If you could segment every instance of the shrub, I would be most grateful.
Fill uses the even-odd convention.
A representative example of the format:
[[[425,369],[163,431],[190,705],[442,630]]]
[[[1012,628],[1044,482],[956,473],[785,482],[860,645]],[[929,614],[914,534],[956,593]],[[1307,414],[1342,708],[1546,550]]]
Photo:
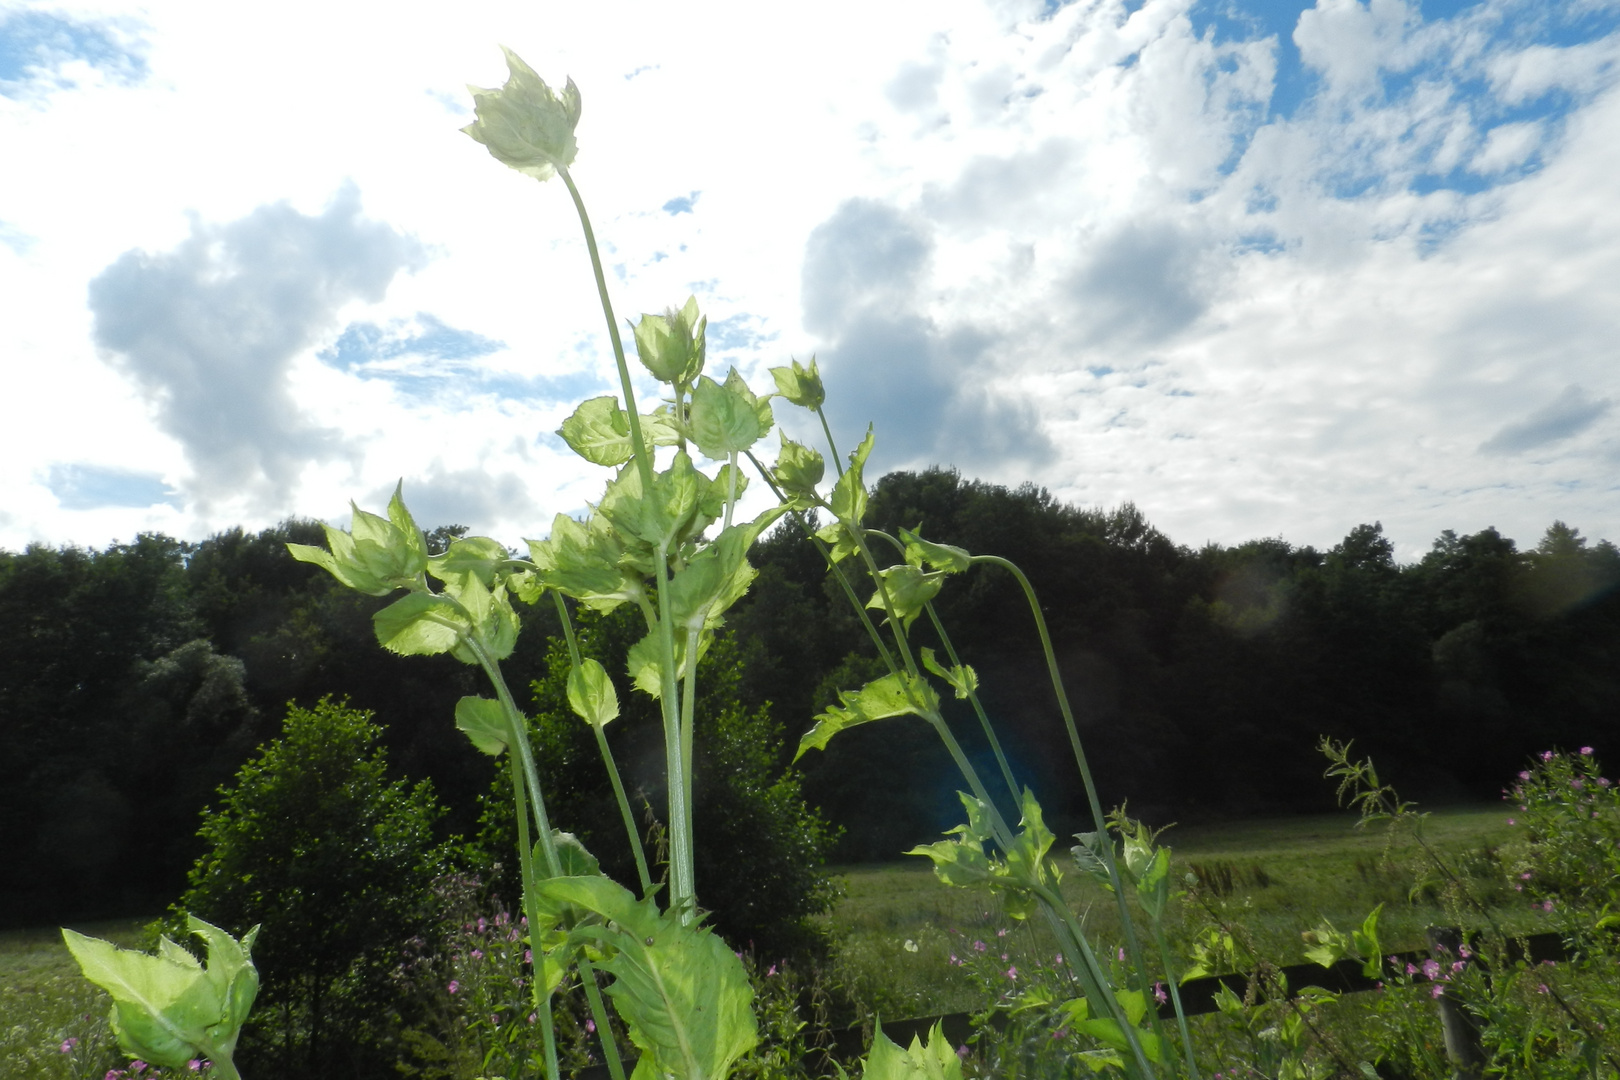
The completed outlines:
[[[190,872],[190,887],[171,912],[171,924],[188,911],[235,933],[263,924],[254,953],[264,986],[244,1037],[242,1057],[252,1072],[269,1072],[272,1065],[309,1077],[390,1075],[391,1039],[401,1004],[395,972],[402,942],[425,929],[431,916],[430,887],[446,866],[447,850],[433,839],[434,825],[442,815],[429,785],[388,779],[384,752],[376,746],[382,732],[367,713],[324,699],[312,709],[289,707],[282,735],[244,765],[198,832],[209,849]]]

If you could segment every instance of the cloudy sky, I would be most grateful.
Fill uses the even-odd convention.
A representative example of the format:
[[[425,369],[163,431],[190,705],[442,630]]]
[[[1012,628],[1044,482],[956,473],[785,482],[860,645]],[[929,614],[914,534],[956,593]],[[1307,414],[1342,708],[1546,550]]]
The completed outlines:
[[[697,297],[710,320],[710,371],[735,365],[759,387],[787,357],[819,357],[842,450],[875,422],[879,469],[943,464],[997,483],[1033,481],[1086,506],[1134,501],[1175,540],[1192,544],[1270,536],[1329,546],[1360,522],[1381,520],[1404,558],[1416,558],[1442,529],[1497,527],[1528,545],[1557,517],[1596,537],[1620,538],[1620,0],[979,0],[644,3],[481,2],[466,16],[431,4],[0,3],[0,544],[102,544],[153,529],[195,540],[234,523],[258,528],[294,514],[342,520],[350,498],[376,508],[399,477],[423,524],[457,522],[512,542],[594,499],[603,479],[551,434],[580,398],[611,390],[611,356],[567,192],[503,168],[457,129],[472,118],[465,84],[500,85],[504,42],[554,82],[571,74],[585,99],[575,174],[591,209],[621,320]]]

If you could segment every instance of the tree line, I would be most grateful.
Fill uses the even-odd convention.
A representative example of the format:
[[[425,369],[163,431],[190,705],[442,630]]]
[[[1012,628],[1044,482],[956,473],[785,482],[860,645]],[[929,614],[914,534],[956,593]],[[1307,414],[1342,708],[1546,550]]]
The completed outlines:
[[[1170,541],[1131,506],[1101,510],[1067,506],[1033,485],[1009,489],[938,470],[889,474],[874,488],[868,523],[1016,561],[1037,588],[1094,768],[1108,798],[1155,822],[1331,808],[1314,747],[1320,735],[1356,740],[1402,790],[1432,801],[1492,798],[1529,753],[1554,746],[1605,745],[1620,705],[1620,550],[1558,522],[1525,547],[1494,530],[1442,534],[1423,558],[1401,566],[1377,523],[1360,525],[1327,551],[1271,538],[1194,549]],[[387,600],[356,595],[286,554],[285,543],[322,544],[319,524],[294,520],[254,534],[235,528],[193,545],[155,534],[99,550],[37,546],[0,556],[0,814],[8,874],[0,889],[0,921],[19,922],[158,910],[179,894],[201,849],[198,815],[258,747],[277,735],[289,702],[308,710],[328,694],[375,713],[393,769],[430,783],[447,808],[442,833],[475,837],[492,767],[451,724],[455,700],[479,690],[473,671],[447,657],[399,659],[375,646],[370,615]],[[955,771],[924,724],[900,718],[853,730],[786,770],[798,734],[843,690],[879,674],[870,644],[816,551],[788,521],[755,548],[759,581],[731,614],[711,771],[745,777],[715,795],[718,806],[768,806],[814,832],[799,794],[839,832],[835,859],[886,859],[958,822]],[[993,567],[950,579],[935,604],[964,662],[973,665],[1020,779],[1038,790],[1051,820],[1078,822],[1078,797],[1060,764],[1070,755],[1023,594]],[[508,682],[533,688],[538,740],[555,772],[562,827],[607,833],[605,779],[572,759],[589,757],[556,701],[555,611],[547,603],[528,609]],[[610,670],[629,633],[609,619],[587,620],[586,635]],[[647,786],[635,770],[638,714],[622,719],[627,784]],[[965,742],[985,753],[972,716],[953,717]],[[463,530],[447,524],[430,538],[440,546]],[[716,814],[717,839],[735,813]]]

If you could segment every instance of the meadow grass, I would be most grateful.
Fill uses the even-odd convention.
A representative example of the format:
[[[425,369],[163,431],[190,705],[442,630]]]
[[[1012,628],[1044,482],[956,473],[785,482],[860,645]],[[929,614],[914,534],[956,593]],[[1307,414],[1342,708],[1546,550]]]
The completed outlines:
[[[0,1080],[101,1080],[108,1070],[124,1064],[108,1027],[109,995],[84,980],[55,927],[0,932]],[[72,929],[128,947],[136,946],[149,919],[126,919],[77,925]]]
[[[1353,927],[1382,902],[1381,939],[1386,952],[1422,948],[1426,926],[1469,921],[1447,911],[1434,888],[1412,892],[1415,870],[1421,870],[1421,852],[1410,838],[1374,824],[1358,830],[1354,814],[1322,814],[1169,829],[1159,841],[1172,849],[1172,880],[1180,884],[1190,872],[1204,881],[1199,891],[1210,906],[1243,927],[1257,952],[1282,966],[1304,962],[1302,933],[1329,919],[1342,930]],[[1056,943],[1040,922],[1009,919],[986,891],[948,887],[938,881],[926,859],[837,869],[845,894],[825,922],[835,941],[833,975],[862,1009],[895,1019],[978,1009],[999,992],[996,977],[1009,970],[1052,966]],[[1498,804],[1437,809],[1425,822],[1425,834],[1506,929],[1531,933],[1547,928],[1546,919],[1509,890],[1495,853],[1514,838],[1506,810]],[[1100,888],[1072,873],[1063,882],[1063,892],[1099,946],[1113,947],[1121,940],[1113,899]],[[1189,898],[1178,904],[1169,929],[1182,957],[1192,936],[1210,921],[1209,911]]]

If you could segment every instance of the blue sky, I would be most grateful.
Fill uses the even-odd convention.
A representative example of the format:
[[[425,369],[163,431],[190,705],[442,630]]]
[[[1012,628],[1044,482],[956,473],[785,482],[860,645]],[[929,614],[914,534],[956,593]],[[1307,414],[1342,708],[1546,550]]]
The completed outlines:
[[[395,18],[297,0],[264,21],[216,4],[0,4],[0,148],[27,168],[0,170],[0,284],[18,312],[0,325],[0,353],[21,408],[1,436],[0,545],[123,540],[146,528],[189,537],[380,502],[400,477],[425,522],[456,521],[512,541],[593,500],[602,480],[551,434],[580,398],[611,391],[607,342],[565,192],[503,170],[456,130],[471,113],[464,84],[498,85],[502,41],[551,78],[573,75],[585,99],[576,176],[590,204],[621,320],[697,297],[710,318],[711,366],[769,385],[766,367],[818,355],[840,444],[876,423],[879,468],[945,465],[999,483],[1032,480],[1088,506],[1134,501],[1178,541],[1277,536],[1322,546],[1379,519],[1410,559],[1440,532],[1497,526],[1529,543],[1554,519],[1619,539],[1620,210],[1611,197],[1620,151],[1620,1],[1260,0],[972,0],[786,8],[727,2],[624,6],[494,3],[452,20],[425,6]]]

